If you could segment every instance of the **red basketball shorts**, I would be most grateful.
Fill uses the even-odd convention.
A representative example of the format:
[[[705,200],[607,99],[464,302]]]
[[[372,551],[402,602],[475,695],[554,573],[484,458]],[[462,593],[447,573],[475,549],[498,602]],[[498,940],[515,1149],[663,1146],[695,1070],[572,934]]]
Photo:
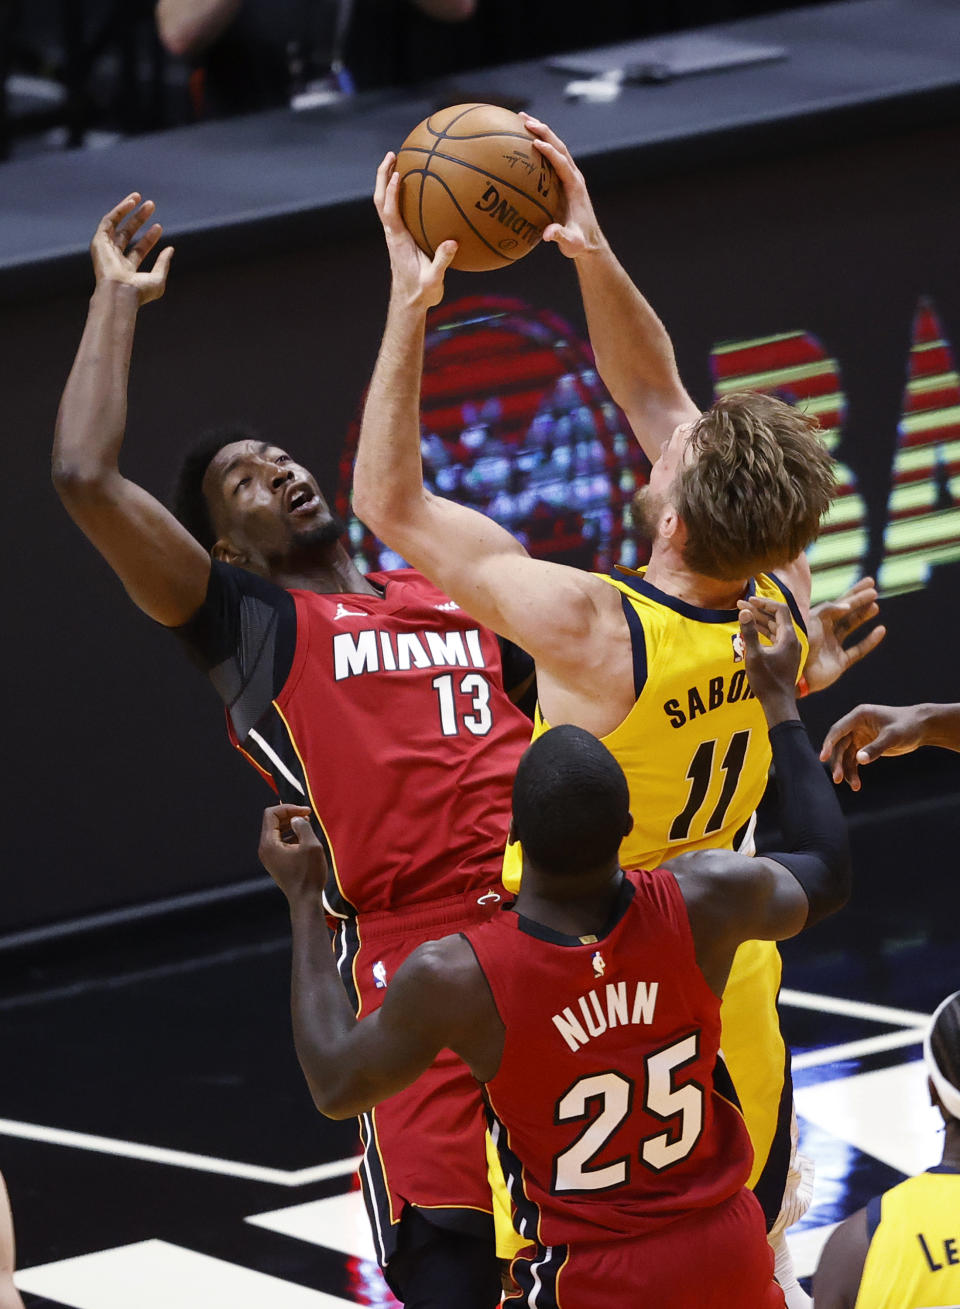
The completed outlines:
[[[504,1305],[525,1305],[533,1309],[610,1309],[615,1306],[648,1306],[654,1309],[784,1309],[784,1295],[773,1279],[774,1256],[766,1240],[763,1212],[752,1193],[743,1189],[721,1205],[692,1214],[643,1237],[537,1249],[532,1257],[517,1256],[511,1269],[520,1291],[505,1298]]]

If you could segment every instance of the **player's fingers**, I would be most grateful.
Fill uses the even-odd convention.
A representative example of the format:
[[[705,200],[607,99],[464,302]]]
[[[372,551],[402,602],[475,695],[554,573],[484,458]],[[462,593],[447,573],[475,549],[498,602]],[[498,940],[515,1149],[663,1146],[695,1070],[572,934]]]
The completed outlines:
[[[396,156],[392,151],[388,151],[379,165],[377,170],[374,197],[374,202],[379,211],[382,207],[388,182],[393,172]]]
[[[866,720],[866,706],[857,706],[834,723],[829,729],[825,738],[821,752],[821,759],[825,759],[832,754],[845,737],[853,734]]]
[[[446,270],[456,255],[458,248],[458,243],[454,240],[448,240],[441,243],[434,255],[431,265],[431,273],[442,275]]]
[[[99,230],[110,230],[140,203],[141,197],[140,193],[132,192],[116,205],[104,216],[99,225]]]
[[[153,272],[159,277],[164,284],[167,277],[174,253],[174,246],[168,246],[159,253]]]
[[[760,647],[756,619],[752,611],[748,608],[739,610],[739,619],[740,629],[748,656],[759,654]]]
[[[774,616],[775,636],[775,642],[777,646],[782,647],[788,645],[791,641],[796,639],[792,621],[787,606],[783,604],[776,604]]]
[[[580,172],[569,153],[562,150],[547,140],[537,138],[534,142],[535,148],[548,159],[554,168],[565,188],[569,189],[573,183],[580,179]]]
[[[393,171],[387,180],[382,203],[379,210],[381,219],[386,232],[390,235],[396,235],[405,229],[400,213],[399,204],[399,189],[400,179],[399,174]]]
[[[841,758],[841,770],[843,779],[853,791],[859,791],[861,787],[861,780],[859,774],[859,766],[860,756],[856,749],[855,743],[851,738],[843,752]]]
[[[889,750],[894,750],[903,744],[902,738],[895,725],[887,724],[879,729],[873,739],[858,749],[856,756],[858,763],[865,765],[877,759]]]
[[[156,245],[162,234],[162,224],[156,223],[151,226],[139,239],[129,252],[129,256],[132,260],[135,267],[139,266]]]
[[[155,210],[155,203],[151,200],[146,200],[141,205],[130,212],[116,228],[116,240],[121,249],[129,245],[135,241],[146,223],[152,216]]]
[[[302,815],[294,815],[289,822],[298,846],[306,848],[320,848],[320,844],[308,818]]]
[[[573,165],[573,160],[569,149],[559,136],[544,122],[527,113],[522,111],[521,116],[529,130],[543,143],[550,146]]]
[[[863,659],[881,644],[887,633],[885,626],[879,625],[869,633],[862,640],[847,648],[845,652],[849,667]]]

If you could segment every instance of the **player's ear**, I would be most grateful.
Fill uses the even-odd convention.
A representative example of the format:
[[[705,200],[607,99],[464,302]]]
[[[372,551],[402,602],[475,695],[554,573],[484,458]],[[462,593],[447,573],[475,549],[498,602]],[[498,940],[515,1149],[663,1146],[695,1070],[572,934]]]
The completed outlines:
[[[247,556],[230,542],[228,538],[221,537],[214,545],[211,550],[212,559],[235,566],[244,566],[248,561]]]
[[[507,838],[508,844],[514,844],[518,839],[516,831],[515,819],[511,817]]]
[[[632,813],[628,813],[625,827],[623,835],[624,839],[631,833],[634,827],[634,819]]]

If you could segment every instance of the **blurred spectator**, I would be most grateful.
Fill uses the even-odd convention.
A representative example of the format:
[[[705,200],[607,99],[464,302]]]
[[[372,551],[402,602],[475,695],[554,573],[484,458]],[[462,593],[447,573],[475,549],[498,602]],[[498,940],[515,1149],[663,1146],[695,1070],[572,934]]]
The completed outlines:
[[[478,0],[377,0],[366,8],[352,0],[156,0],[156,26],[163,45],[172,54],[197,65],[192,87],[196,116],[208,117],[251,111],[285,103],[302,86],[325,75],[333,62],[342,57],[361,89],[408,79],[402,75],[402,51],[418,50],[418,76],[429,75],[433,62],[443,63],[445,30],[472,17]]]

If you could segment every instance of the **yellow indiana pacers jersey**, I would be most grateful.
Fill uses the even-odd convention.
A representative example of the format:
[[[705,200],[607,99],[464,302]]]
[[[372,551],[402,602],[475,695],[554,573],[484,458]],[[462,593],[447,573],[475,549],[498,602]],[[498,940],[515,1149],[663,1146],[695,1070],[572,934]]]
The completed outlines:
[[[623,722],[602,740],[622,767],[628,781],[634,828],[621,847],[621,863],[628,868],[654,868],[674,855],[704,848],[733,848],[737,835],[750,820],[766,786],[771,754],[763,709],[751,691],[746,674],[737,611],[696,608],[646,583],[641,576],[603,578],[621,592],[633,646],[637,701]],[[761,574],[751,585],[751,592],[790,604],[806,659],[806,633],[792,596],[774,578]],[[512,892],[520,885],[519,847],[509,848],[503,881]],[[532,738],[549,729],[538,708]]]
[[[652,869],[675,855],[704,848],[733,848],[752,835],[749,824],[765,789],[771,756],[765,717],[746,675],[737,611],[697,608],[646,583],[641,573],[624,577],[616,573],[602,579],[620,591],[632,642],[636,703],[621,724],[602,740],[625,771],[635,826],[620,848],[623,867]],[[771,1224],[779,1209],[789,1148],[791,1096],[785,1073],[787,1062],[776,1006],[781,974],[780,956],[773,942],[745,942],[738,951],[724,993],[721,1015],[723,1056],[738,1095],[755,1156],[750,1181]],[[789,604],[802,648],[801,669],[808,649],[805,627],[792,595],[775,577],[762,574],[751,582],[749,592]],[[506,850],[503,882],[512,893],[520,887],[521,848],[515,843]],[[533,739],[550,728],[537,710]],[[783,1138],[783,1149],[773,1153],[773,1144]]]
[[[867,1223],[870,1242],[854,1309],[935,1309],[960,1305],[960,1172],[942,1164],[891,1189],[867,1205]]]

